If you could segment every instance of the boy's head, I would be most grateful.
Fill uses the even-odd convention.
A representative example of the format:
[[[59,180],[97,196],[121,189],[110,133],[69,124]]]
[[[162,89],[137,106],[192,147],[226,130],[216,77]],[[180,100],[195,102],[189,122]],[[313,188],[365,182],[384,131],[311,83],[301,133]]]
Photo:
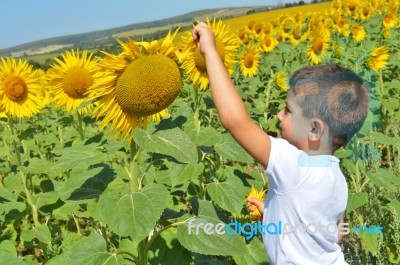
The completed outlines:
[[[289,82],[290,86],[286,102],[292,105],[291,120],[291,137],[294,142],[307,138],[309,144],[314,145],[321,140],[328,140],[330,151],[334,151],[348,142],[354,134],[358,132],[362,126],[368,113],[369,98],[368,91],[364,82],[360,77],[350,70],[336,65],[324,65],[322,66],[309,66],[298,70],[294,73]],[[282,128],[285,113],[290,110],[285,108],[285,112],[281,111],[278,115]]]

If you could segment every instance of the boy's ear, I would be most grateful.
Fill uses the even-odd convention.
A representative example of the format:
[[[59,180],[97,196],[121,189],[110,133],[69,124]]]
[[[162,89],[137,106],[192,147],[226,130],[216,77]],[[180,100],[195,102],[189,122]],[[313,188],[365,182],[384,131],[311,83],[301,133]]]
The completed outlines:
[[[310,120],[311,124],[311,125],[308,137],[310,141],[317,141],[321,139],[326,129],[325,124],[322,120],[317,118],[314,118]]]

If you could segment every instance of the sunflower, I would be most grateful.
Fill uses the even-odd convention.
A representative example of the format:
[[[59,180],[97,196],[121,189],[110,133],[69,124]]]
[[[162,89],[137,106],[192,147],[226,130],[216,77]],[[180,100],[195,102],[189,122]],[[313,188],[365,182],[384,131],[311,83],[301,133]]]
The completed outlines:
[[[381,35],[384,37],[382,38],[389,39],[391,38],[391,29],[389,28],[384,28],[382,32],[381,31]]]
[[[383,20],[383,26],[388,29],[393,28],[396,24],[397,23],[395,14],[392,12],[387,12],[384,17]]]
[[[283,27],[282,25],[283,30],[286,34],[290,33],[292,30],[296,28],[296,24],[294,20],[291,18],[287,18],[283,23]]]
[[[310,62],[314,64],[319,64],[321,61],[323,56],[327,55],[326,54],[327,49],[329,48],[330,36],[329,32],[325,30],[318,30],[320,31],[315,31],[311,33],[311,37],[310,42],[307,49],[307,56]]]
[[[182,64],[181,66],[187,74],[187,79],[192,81],[194,85],[202,90],[206,90],[209,83],[206,66],[205,59],[204,59],[192,37],[192,34],[189,30],[183,37],[184,46],[183,48],[184,54],[180,60]],[[212,23],[207,18],[207,23],[214,33],[216,41],[217,50],[230,76],[233,72],[233,67],[236,60],[236,55],[239,44],[236,37],[229,32],[229,28],[224,25],[220,19],[217,23],[215,18]]]
[[[238,37],[241,43],[245,45],[249,44],[252,38],[251,36],[253,35],[251,31],[250,32],[247,28],[243,28],[238,31]]]
[[[377,72],[382,69],[385,68],[388,62],[389,58],[389,51],[387,47],[385,46],[380,46],[380,47],[373,49],[370,54],[365,60],[365,64],[368,68],[372,69]]]
[[[331,7],[333,7],[330,9],[334,10],[335,13],[337,13],[341,11],[342,7],[341,1],[339,0],[334,0]]]
[[[349,0],[351,1],[347,1],[346,5],[348,13],[354,18],[356,18],[358,14],[358,10],[360,7],[360,1],[358,0]]]
[[[274,30],[274,26],[270,23],[268,23],[264,25],[263,30],[264,34],[269,35],[267,34],[272,34]]]
[[[339,42],[335,42],[332,47],[333,55],[333,57],[338,59],[342,58],[342,56],[344,49],[340,44]]]
[[[295,17],[293,17],[296,23],[298,24],[302,24],[303,22],[303,16],[301,12],[297,12],[294,16]]]
[[[352,28],[351,30],[353,39],[357,42],[360,42],[364,40],[366,36],[366,32],[363,26],[359,24],[355,24]]]
[[[7,117],[6,113],[4,108],[0,105],[0,118],[5,117]]]
[[[119,137],[122,141],[137,127],[146,128],[148,116],[153,121],[157,121],[168,115],[166,108],[171,104],[180,93],[182,86],[182,77],[177,62],[176,49],[173,44],[173,40],[177,34],[177,30],[174,34],[168,33],[162,42],[160,47],[159,41],[145,42],[136,42],[128,37],[126,42],[117,39],[122,48],[122,53],[115,55],[104,52],[105,57],[101,59],[99,63],[102,68],[111,70],[113,72],[111,81],[108,86],[103,89],[101,94],[95,95],[97,106],[93,113],[97,119],[103,117],[99,127],[102,129],[111,122],[109,134],[115,133],[115,138]]]
[[[110,76],[105,76],[106,72],[100,71],[98,64],[98,60],[92,58],[92,54],[89,54],[85,49],[80,55],[78,49],[75,53],[73,49],[72,51],[67,51],[61,55],[61,59],[55,58],[55,63],[53,63],[48,71],[48,88],[54,104],[59,107],[65,108],[66,111],[75,111],[81,103],[89,99],[89,94],[94,93],[96,89],[101,89],[105,82],[110,80]],[[80,112],[85,112],[91,109],[89,108],[80,109]]]
[[[252,184],[251,189],[249,195],[246,197],[250,198],[254,198],[264,202],[265,199],[265,194],[266,190],[262,190],[258,191]],[[261,214],[256,205],[253,204],[249,202],[247,204],[248,207],[252,206],[255,209],[249,213],[253,220],[258,221],[261,219]]]
[[[244,47],[246,48],[241,52],[239,56],[240,60],[240,69],[244,77],[252,77],[256,75],[258,71],[261,56],[260,51],[258,46],[253,45],[253,46]]]
[[[1,58],[0,67],[0,106],[8,116],[25,117],[30,117],[39,112],[43,107],[43,100],[40,91],[40,81],[37,76],[31,65],[29,65],[26,61],[20,60],[17,61],[13,58]]]
[[[261,41],[261,46],[262,50],[263,50],[268,53],[272,52],[278,44],[278,42],[274,36],[270,34],[265,34]]]
[[[248,30],[254,30],[255,28],[256,22],[252,20],[250,21],[249,22],[247,26]]]
[[[50,103],[50,97],[46,87],[47,83],[47,76],[45,71],[41,69],[37,69],[36,71],[36,75],[38,79],[38,81],[40,85],[40,92],[43,102],[43,107],[44,107]]]
[[[289,88],[288,83],[287,76],[286,78],[286,73],[282,71],[280,71],[276,73],[273,78],[274,78],[274,86],[279,89],[285,91]]]
[[[345,37],[347,37],[349,36],[349,32],[350,24],[348,20],[344,18],[342,18],[338,20],[338,21],[335,25],[335,27],[339,33]]]
[[[373,6],[371,5],[364,5],[360,10],[360,16],[363,21],[369,20],[371,17],[373,13]]]
[[[255,35],[256,34],[258,35],[263,32],[263,24],[259,23],[257,23],[254,28]]]
[[[295,46],[299,45],[301,42],[305,41],[306,37],[306,34],[303,33],[301,28],[302,27],[298,26],[293,30],[292,31],[290,35],[289,34],[290,43]]]

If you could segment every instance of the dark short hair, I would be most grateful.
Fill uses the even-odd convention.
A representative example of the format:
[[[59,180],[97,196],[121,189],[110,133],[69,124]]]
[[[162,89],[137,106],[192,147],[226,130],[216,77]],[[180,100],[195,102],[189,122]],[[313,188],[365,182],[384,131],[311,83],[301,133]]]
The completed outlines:
[[[310,118],[316,117],[321,119],[328,125],[332,141],[333,150],[345,145],[361,128],[368,114],[369,96],[368,90],[365,82],[356,74],[350,70],[335,64],[333,65],[307,66],[294,72],[289,82],[290,86],[289,92],[294,94],[299,104],[303,110],[303,116]]]

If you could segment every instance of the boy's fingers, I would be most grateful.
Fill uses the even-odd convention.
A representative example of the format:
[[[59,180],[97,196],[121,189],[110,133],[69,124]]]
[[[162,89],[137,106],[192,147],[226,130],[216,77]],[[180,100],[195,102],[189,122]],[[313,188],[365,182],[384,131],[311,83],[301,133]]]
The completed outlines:
[[[262,212],[263,214],[264,208],[264,202],[255,198],[247,198],[247,201],[253,204],[257,207],[261,214]],[[253,206],[248,206],[251,207]],[[251,212],[250,208],[249,209]]]

